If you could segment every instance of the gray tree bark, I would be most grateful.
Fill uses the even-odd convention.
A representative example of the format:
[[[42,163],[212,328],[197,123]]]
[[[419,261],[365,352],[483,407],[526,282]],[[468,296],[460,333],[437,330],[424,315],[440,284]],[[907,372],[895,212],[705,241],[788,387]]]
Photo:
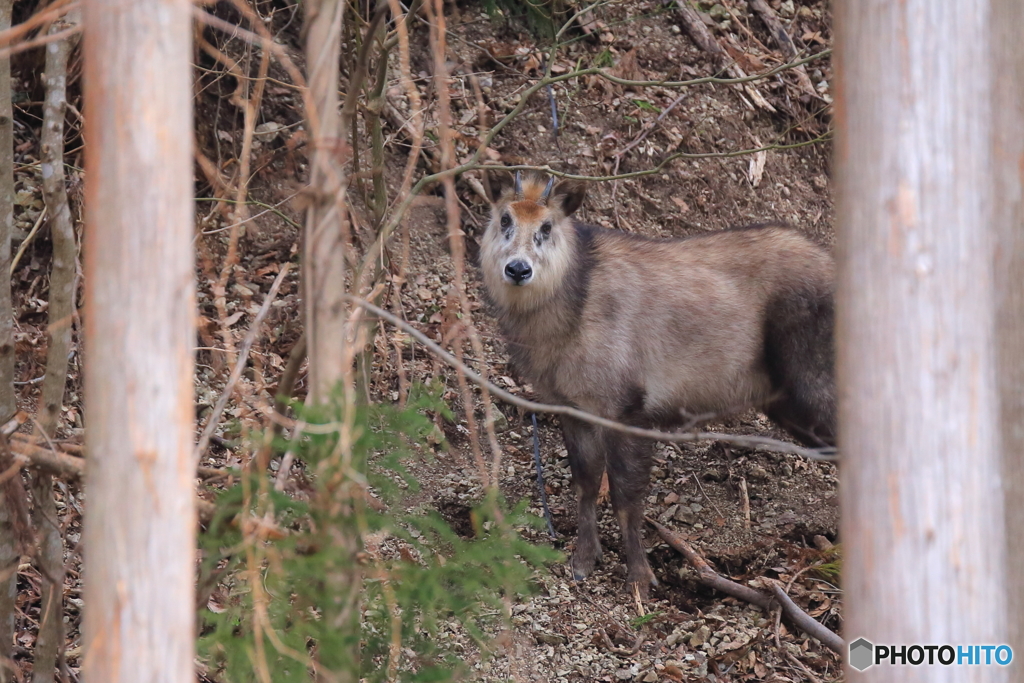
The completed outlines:
[[[310,95],[316,110],[307,113],[312,145],[312,152],[309,184],[311,200],[307,213],[303,246],[303,297],[309,364],[309,393],[315,403],[325,403],[346,374],[344,344],[346,336],[346,306],[342,297],[345,292],[345,256],[347,225],[344,194],[345,188],[344,174],[348,147],[341,129],[338,94],[340,49],[345,3],[338,0],[313,0],[306,5],[306,55]]]
[[[1007,641],[1007,575],[995,335],[997,312],[992,263],[996,253],[993,82],[995,67],[990,47],[993,0],[961,0],[957,2],[848,0],[836,5],[838,73],[838,230],[839,282],[837,336],[844,555],[845,637],[885,644],[997,644]],[[857,681],[1010,681],[1010,672],[1000,666],[874,666]]]
[[[48,339],[46,373],[42,385],[38,421],[40,430],[50,437],[54,436],[59,424],[65,390],[75,299],[75,278],[76,244],[66,189],[63,163],[66,101],[67,64],[75,39],[68,38],[51,44],[46,49],[44,78],[45,82],[44,117],[41,135],[41,156],[44,200],[46,205],[53,248],[48,307]],[[54,498],[52,474],[38,471],[33,474],[33,520],[38,542],[37,560],[44,578],[39,630],[35,646],[32,683],[53,683],[58,655],[64,640],[63,621],[64,555],[60,523]],[[70,27],[70,20],[62,20],[50,27],[51,34]]]
[[[994,52],[995,135],[993,147],[994,195],[993,209],[998,243],[995,262],[998,372],[1000,399],[1000,428],[1003,444],[1007,540],[1024,538],[1024,132],[1024,43],[1020,39],[1020,27],[1024,25],[1024,5],[1018,0],[994,0],[991,40]],[[1024,549],[1021,542],[1009,542],[1007,562],[1010,632],[1009,643],[1018,655],[1024,655]],[[1014,664],[1018,679],[1024,665]]]
[[[83,679],[89,683],[177,683],[194,680],[194,592],[196,511],[193,463],[195,306],[193,212],[191,33],[192,3],[187,0],[83,0],[85,115],[90,130],[86,149],[85,306],[85,387],[88,508],[85,523],[85,648]]]
[[[13,218],[14,185],[13,170],[13,114],[11,93],[10,60],[0,57],[0,275],[0,340],[0,423],[7,421],[18,410],[14,388],[14,326],[9,272],[11,260],[11,235],[14,227]],[[15,623],[16,571],[12,571],[19,560],[8,504],[4,491],[10,489],[0,488],[0,683],[8,683],[14,679],[12,672],[3,664],[11,658]],[[11,27],[13,0],[0,0],[0,31]]]

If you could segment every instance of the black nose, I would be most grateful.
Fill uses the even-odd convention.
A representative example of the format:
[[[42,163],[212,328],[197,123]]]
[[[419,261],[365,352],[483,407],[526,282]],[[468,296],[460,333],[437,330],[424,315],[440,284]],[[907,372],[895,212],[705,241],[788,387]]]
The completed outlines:
[[[519,284],[529,279],[532,275],[532,269],[529,264],[522,260],[516,260],[507,264],[505,268],[505,275],[517,284]]]

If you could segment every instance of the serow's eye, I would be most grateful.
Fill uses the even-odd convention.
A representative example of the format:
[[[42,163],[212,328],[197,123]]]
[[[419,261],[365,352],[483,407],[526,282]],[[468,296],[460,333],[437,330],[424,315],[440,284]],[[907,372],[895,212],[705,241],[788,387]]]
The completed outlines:
[[[500,225],[502,229],[506,229],[510,227],[512,222],[510,216],[507,214],[503,214],[500,220]]]
[[[543,237],[547,238],[550,234],[552,228],[552,224],[550,222],[546,222],[542,224],[540,229],[540,233]]]

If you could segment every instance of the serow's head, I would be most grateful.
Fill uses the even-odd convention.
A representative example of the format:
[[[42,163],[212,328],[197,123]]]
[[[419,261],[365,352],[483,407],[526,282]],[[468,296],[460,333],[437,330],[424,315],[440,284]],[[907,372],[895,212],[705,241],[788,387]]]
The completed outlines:
[[[531,308],[553,294],[561,285],[572,257],[575,234],[570,217],[581,205],[586,191],[581,183],[570,181],[555,183],[554,179],[535,174],[523,175],[517,172],[514,177],[493,175],[489,177],[492,205],[492,216],[484,236],[481,252],[481,261],[488,290],[499,305]]]

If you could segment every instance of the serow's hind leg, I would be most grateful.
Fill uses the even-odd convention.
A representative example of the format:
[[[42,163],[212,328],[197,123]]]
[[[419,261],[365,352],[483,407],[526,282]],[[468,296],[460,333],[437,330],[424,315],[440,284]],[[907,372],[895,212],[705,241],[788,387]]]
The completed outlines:
[[[578,492],[578,531],[575,549],[570,563],[576,580],[585,579],[593,570],[602,553],[597,524],[597,498],[605,468],[605,450],[601,429],[570,418],[562,418],[562,426],[574,485]]]
[[[765,360],[777,398],[765,408],[766,414],[804,444],[814,447],[835,445],[837,404],[834,369],[834,309],[830,291],[804,291],[777,302],[770,311],[766,334]]]
[[[636,584],[642,597],[646,597],[651,584],[657,585],[657,581],[650,567],[642,543],[642,529],[644,518],[644,503],[649,484],[651,460],[651,444],[623,437],[615,434],[607,440],[608,455],[607,460],[611,499],[619,520],[627,568],[627,586],[631,588],[632,584]]]

